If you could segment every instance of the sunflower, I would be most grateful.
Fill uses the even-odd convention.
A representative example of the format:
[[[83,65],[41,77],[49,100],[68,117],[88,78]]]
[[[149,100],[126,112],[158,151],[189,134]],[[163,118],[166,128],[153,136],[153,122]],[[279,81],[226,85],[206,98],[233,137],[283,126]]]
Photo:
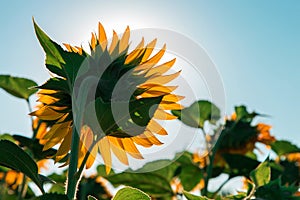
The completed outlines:
[[[121,38],[113,30],[113,36],[110,43],[103,27],[99,22],[98,34],[92,33],[90,44],[90,54],[81,47],[64,44],[66,51],[53,41],[35,24],[35,29],[40,42],[46,53],[46,66],[48,70],[56,75],[48,80],[45,84],[39,86],[38,100],[43,106],[30,114],[47,123],[50,128],[40,139],[44,145],[44,151],[59,144],[54,160],[59,161],[67,157],[70,150],[72,131],[76,127],[80,135],[79,154],[79,165],[83,162],[85,155],[90,152],[85,168],[91,167],[99,151],[106,166],[107,173],[109,173],[112,162],[112,152],[123,164],[128,165],[128,155],[139,160],[143,158],[136,145],[144,147],[163,144],[155,135],[168,135],[167,131],[155,120],[169,120],[177,118],[167,111],[183,108],[178,102],[184,97],[172,93],[178,87],[165,85],[177,77],[181,73],[166,74],[175,63],[175,59],[158,65],[166,50],[165,44],[157,53],[153,53],[157,39],[144,46],[144,38],[135,49],[129,52],[129,44],[130,30],[128,26]],[[119,83],[122,89],[116,94],[114,92]],[[79,120],[79,126],[75,120],[74,114]],[[122,112],[125,107],[129,113]],[[113,107],[117,107],[117,112],[113,111]],[[75,106],[79,104],[79,109]]]
[[[224,132],[224,137],[223,137],[219,148],[216,153],[215,157],[214,164],[220,167],[225,167],[226,163],[225,159],[223,158],[223,154],[236,154],[245,155],[250,152],[253,152],[254,149],[257,149],[256,144],[259,143],[264,144],[268,148],[270,144],[276,140],[275,137],[270,134],[271,126],[263,123],[259,123],[255,125],[251,125],[252,122],[255,116],[251,113],[245,112],[245,114],[237,116],[234,112],[230,117],[226,117],[226,122]],[[203,168],[207,166],[209,162],[209,155],[207,152],[201,155],[197,151],[193,155],[193,159],[195,163],[198,163],[200,168]]]

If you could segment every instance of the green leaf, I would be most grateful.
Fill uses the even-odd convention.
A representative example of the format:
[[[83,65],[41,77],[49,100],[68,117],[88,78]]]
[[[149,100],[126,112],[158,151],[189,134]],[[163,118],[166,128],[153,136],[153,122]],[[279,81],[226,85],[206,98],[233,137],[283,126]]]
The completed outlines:
[[[171,160],[158,160],[146,164],[140,169],[132,171],[135,173],[141,173],[150,172],[159,175],[163,176],[166,180],[170,181],[174,178],[173,177],[177,175],[177,169],[178,169],[180,165],[178,163],[170,161]],[[153,170],[153,169],[159,169],[154,171]]]
[[[236,116],[236,120],[241,120],[246,122],[250,122],[254,119],[253,118],[260,114],[254,112],[250,113],[247,110],[246,106],[242,105],[240,106],[236,106],[235,109]]]
[[[62,194],[50,193],[49,194],[45,194],[41,196],[35,198],[34,200],[57,200],[55,199],[60,200],[69,200],[67,196],[67,195]]]
[[[30,178],[34,182],[35,182],[42,192],[44,192],[41,180],[40,179],[38,172],[38,168],[36,164],[32,158],[24,151],[22,149],[12,142],[7,140],[0,140],[0,153],[1,151],[0,158],[0,165],[19,171],[23,173]]]
[[[210,199],[204,196],[197,196],[190,193],[186,191],[183,191],[184,196],[188,199],[186,200],[210,200]]]
[[[109,175],[105,177],[111,184],[115,186],[126,185],[140,189],[144,191],[154,197],[172,196],[173,194],[172,187],[171,189],[170,183],[164,176],[157,174],[149,172],[150,173],[130,173],[122,172],[124,173]]]
[[[300,199],[299,197],[293,196],[297,191],[298,189],[298,187],[294,186],[285,186],[281,184],[281,180],[279,179],[275,179],[277,180],[272,181],[265,185],[263,185],[260,187],[256,189],[255,196],[258,198],[263,199],[282,200],[293,200]]]
[[[270,163],[266,161],[262,163],[257,167],[257,168],[250,173],[250,177],[251,179],[254,183],[256,187],[258,187],[269,183],[270,182],[271,174],[271,170],[269,164]]]
[[[113,200],[130,200],[134,199],[143,200],[151,200],[150,196],[145,193],[142,191],[138,189],[130,187],[126,187],[121,189],[120,189],[113,198]]]
[[[57,74],[59,76],[66,78],[66,83],[68,80],[69,86],[69,87],[73,87],[73,83],[74,83],[77,76],[78,71],[85,58],[85,56],[72,52],[64,51],[62,47],[55,42],[51,40],[41,28],[36,24],[34,20],[33,20],[35,31],[39,41],[44,50],[46,54],[46,65],[47,69],[53,73]]]
[[[188,165],[183,165],[181,169],[181,171],[179,177],[180,180],[182,185],[185,190],[190,191],[198,184],[203,177],[203,173],[201,169],[198,167],[192,164]]]
[[[28,98],[38,90],[33,88],[31,88],[37,86],[37,83],[29,79],[17,77],[15,77],[8,75],[0,75],[0,88],[4,89],[5,91],[14,96],[20,98],[27,100],[30,99]]]
[[[300,148],[288,141],[284,140],[280,140],[276,141],[272,143],[271,144],[271,149],[279,156],[284,155],[290,153],[300,152]]]
[[[0,140],[8,140],[12,142],[14,142],[15,141],[11,134],[5,133],[6,134],[1,134],[0,136]]]
[[[189,126],[197,128],[203,128],[204,124],[205,121],[209,121],[210,123],[215,124],[220,118],[220,109],[214,104],[208,101],[204,100],[199,100],[188,107],[183,109],[184,110],[172,110],[172,114],[176,116],[184,123]]]
[[[57,67],[61,69],[61,63],[65,63],[64,59],[62,58],[61,53],[63,50],[59,45],[51,40],[46,34],[36,23],[33,18],[33,20],[35,32],[41,45],[43,48],[46,54],[46,64],[51,65]]]
[[[61,194],[65,194],[65,188],[64,184],[59,183],[61,184],[56,184],[52,185],[52,186],[48,192],[51,193]]]

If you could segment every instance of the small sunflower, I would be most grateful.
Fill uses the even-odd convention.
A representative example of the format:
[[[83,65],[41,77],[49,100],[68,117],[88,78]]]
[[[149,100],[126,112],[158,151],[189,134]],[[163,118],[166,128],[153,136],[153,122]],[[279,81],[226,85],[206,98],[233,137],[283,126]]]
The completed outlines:
[[[223,158],[223,154],[238,154],[245,155],[250,152],[253,152],[254,149],[257,149],[256,143],[260,143],[264,144],[268,148],[270,144],[276,140],[270,133],[271,126],[263,123],[259,123],[256,125],[251,125],[254,118],[256,114],[249,113],[245,111],[244,115],[238,115],[234,112],[230,117],[226,117],[226,122],[224,132],[224,137],[223,137],[219,148],[216,153],[215,157],[214,164],[220,167],[225,167],[226,163],[225,159]],[[198,163],[200,168],[206,167],[209,163],[208,152],[201,155],[196,151],[193,155],[194,162]]]
[[[90,44],[90,54],[81,47],[64,44],[66,51],[53,41],[35,24],[36,33],[46,53],[46,66],[48,70],[56,75],[39,87],[38,100],[43,106],[30,114],[47,123],[50,128],[48,132],[40,137],[46,151],[59,143],[58,150],[55,157],[56,161],[60,161],[67,156],[70,150],[72,131],[75,127],[74,114],[74,99],[84,98],[80,112],[80,124],[78,129],[80,133],[79,156],[79,163],[82,162],[87,152],[91,151],[86,164],[87,168],[91,167],[98,152],[102,155],[108,174],[112,163],[112,152],[123,164],[128,165],[128,155],[138,159],[143,158],[136,146],[149,147],[162,144],[155,135],[167,135],[167,131],[154,119],[169,120],[177,118],[165,111],[183,109],[179,102],[183,97],[172,93],[178,87],[165,85],[177,77],[181,71],[165,75],[175,63],[175,59],[158,65],[166,50],[166,45],[152,56],[156,43],[156,39],[144,46],[144,38],[133,51],[128,51],[129,45],[130,30],[128,26],[121,38],[113,30],[113,36],[110,43],[107,38],[103,26],[99,23],[98,34],[92,33]],[[125,114],[121,111],[116,113],[112,110],[115,105],[122,110],[125,106],[130,111]],[[115,95],[114,90],[119,83],[122,78],[122,89]],[[93,109],[96,113],[95,117],[90,117]],[[84,85],[88,82],[88,86]],[[95,88],[94,90],[88,88]]]

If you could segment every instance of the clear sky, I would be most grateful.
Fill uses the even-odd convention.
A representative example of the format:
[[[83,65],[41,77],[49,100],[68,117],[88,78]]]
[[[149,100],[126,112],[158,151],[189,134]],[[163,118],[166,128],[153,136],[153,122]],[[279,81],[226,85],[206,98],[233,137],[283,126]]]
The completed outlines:
[[[223,79],[226,96],[226,113],[231,114],[234,105],[244,104],[258,112],[271,115],[271,118],[260,120],[273,125],[272,133],[281,138],[289,139],[300,145],[300,128],[299,123],[300,103],[300,1],[295,0],[283,1],[247,1],[235,0],[203,1],[197,0],[191,1],[170,0],[161,1],[157,0],[147,1],[105,1],[97,0],[81,1],[77,0],[63,1],[54,0],[50,1],[15,1],[1,0],[0,5],[0,42],[1,46],[0,51],[1,58],[0,69],[0,74],[9,74],[31,78],[41,85],[49,76],[44,65],[44,54],[35,36],[32,23],[32,16],[34,16],[39,25],[58,43],[66,42],[79,45],[90,38],[90,32],[96,30],[98,21],[103,23],[107,30],[115,29],[119,32],[124,30],[127,24],[132,28],[167,28],[181,33],[189,37],[204,47],[216,65]],[[0,132],[30,134],[30,126],[25,103],[0,91]]]

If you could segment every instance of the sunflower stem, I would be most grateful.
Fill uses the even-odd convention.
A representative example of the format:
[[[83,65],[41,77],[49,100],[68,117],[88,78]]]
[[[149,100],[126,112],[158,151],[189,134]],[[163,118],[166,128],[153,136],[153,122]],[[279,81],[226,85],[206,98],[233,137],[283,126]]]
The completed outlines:
[[[236,127],[238,121],[235,121],[231,128],[230,129],[226,129],[226,128],[222,130],[221,131],[220,135],[216,142],[216,143],[212,149],[212,151],[210,155],[209,156],[209,164],[206,171],[205,182],[205,184],[203,190],[201,191],[201,195],[206,196],[207,196],[208,190],[208,185],[209,179],[210,179],[212,175],[214,162],[216,154],[220,147],[222,141],[225,135],[230,131]]]
[[[209,164],[206,171],[205,182],[203,190],[200,195],[207,196],[208,190],[208,184],[210,177],[211,179],[212,174],[214,161],[217,150],[218,150],[224,135],[224,132],[222,131],[215,145],[212,150],[211,154],[209,156]]]
[[[79,135],[77,131],[76,126],[73,126],[72,135],[71,147],[70,158],[70,162],[68,172],[67,191],[67,195],[70,200],[71,200],[75,199],[77,187],[78,186],[79,178],[80,177],[76,176],[77,170],[78,161],[79,143],[80,140]]]
[[[32,138],[34,139],[36,136],[36,132],[37,132],[34,127],[34,121],[32,116],[30,116],[31,123],[31,127],[33,132]],[[32,109],[29,99],[26,99],[27,104],[29,112],[31,113],[32,111]]]

